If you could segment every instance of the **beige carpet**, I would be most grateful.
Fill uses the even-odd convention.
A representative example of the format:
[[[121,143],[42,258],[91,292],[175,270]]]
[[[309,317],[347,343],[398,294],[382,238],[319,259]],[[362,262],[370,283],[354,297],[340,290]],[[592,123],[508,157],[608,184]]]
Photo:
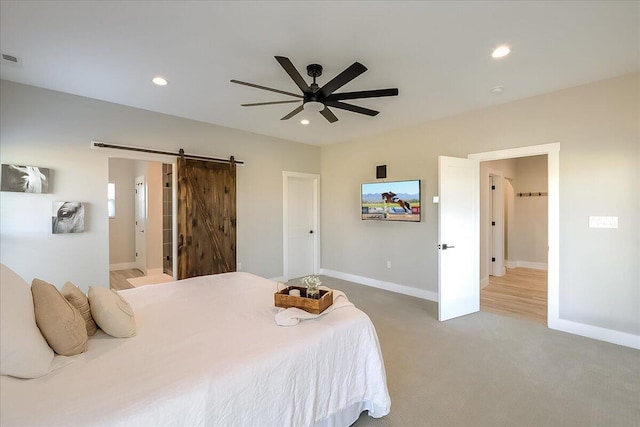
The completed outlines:
[[[481,312],[444,322],[437,321],[437,303],[321,276],[327,286],[345,291],[352,302],[371,317],[378,333],[386,366],[388,385],[392,401],[391,413],[380,420],[364,415],[355,423],[355,427],[490,426],[560,426],[564,427],[605,426],[640,427],[640,351],[552,330],[539,323],[485,312]]]
[[[144,276],[133,278],[128,278],[127,280],[132,286],[137,287],[156,284],[165,283],[173,281],[172,277],[166,274],[159,274],[155,275]]]

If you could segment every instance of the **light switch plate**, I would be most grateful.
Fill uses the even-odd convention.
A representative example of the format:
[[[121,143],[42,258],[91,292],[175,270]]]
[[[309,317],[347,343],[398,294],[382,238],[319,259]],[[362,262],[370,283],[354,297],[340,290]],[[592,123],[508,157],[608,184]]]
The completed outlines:
[[[589,216],[589,228],[618,228],[618,216]]]

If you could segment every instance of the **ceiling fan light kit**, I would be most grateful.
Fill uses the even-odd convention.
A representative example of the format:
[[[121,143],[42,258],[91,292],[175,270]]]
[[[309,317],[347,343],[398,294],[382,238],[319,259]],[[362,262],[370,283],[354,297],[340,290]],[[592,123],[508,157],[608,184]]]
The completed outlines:
[[[230,80],[234,83],[269,91],[295,97],[300,99],[244,104],[240,104],[247,107],[302,102],[302,104],[280,119],[287,120],[303,111],[310,112],[319,112],[330,124],[339,120],[328,107],[336,108],[370,116],[378,115],[378,111],[342,102],[340,101],[375,97],[398,96],[398,88],[372,90],[352,92],[333,93],[366,71],[366,67],[358,62],[354,63],[320,88],[315,79],[322,75],[323,67],[318,64],[311,64],[307,66],[307,74],[314,79],[312,84],[308,85],[289,59],[281,56],[274,57],[302,92],[302,95],[236,80]]]
[[[314,112],[321,112],[326,107],[321,102],[315,101],[308,101],[303,104],[304,108],[305,111]]]

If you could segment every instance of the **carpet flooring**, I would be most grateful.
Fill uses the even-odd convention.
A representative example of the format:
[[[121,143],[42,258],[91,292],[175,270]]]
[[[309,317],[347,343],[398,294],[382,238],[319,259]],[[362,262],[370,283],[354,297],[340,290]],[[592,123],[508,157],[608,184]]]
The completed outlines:
[[[354,427],[491,426],[560,426],[564,427],[603,426],[640,427],[640,351],[549,329],[540,323],[486,312],[480,312],[444,322],[437,321],[437,303],[369,287],[321,275],[323,284],[344,291],[354,304],[369,315],[377,330],[386,367],[388,386],[392,402],[390,415],[376,420],[363,413]]]

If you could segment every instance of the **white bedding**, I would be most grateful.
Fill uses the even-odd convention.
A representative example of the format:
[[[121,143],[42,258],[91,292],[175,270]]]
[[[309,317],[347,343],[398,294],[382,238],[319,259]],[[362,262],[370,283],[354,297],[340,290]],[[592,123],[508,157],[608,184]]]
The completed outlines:
[[[390,404],[384,367],[376,333],[368,316],[354,307],[341,308],[316,319],[306,320],[294,327],[278,327],[274,321],[276,310],[273,303],[275,282],[246,273],[228,273],[133,289],[120,292],[135,311],[138,334],[132,338],[113,338],[99,332],[89,340],[89,350],[67,366],[38,379],[22,380],[3,376],[0,381],[0,424],[4,427],[21,425],[62,426],[275,426],[347,425],[355,420],[352,415],[366,409],[372,417],[382,417],[389,412]]]

